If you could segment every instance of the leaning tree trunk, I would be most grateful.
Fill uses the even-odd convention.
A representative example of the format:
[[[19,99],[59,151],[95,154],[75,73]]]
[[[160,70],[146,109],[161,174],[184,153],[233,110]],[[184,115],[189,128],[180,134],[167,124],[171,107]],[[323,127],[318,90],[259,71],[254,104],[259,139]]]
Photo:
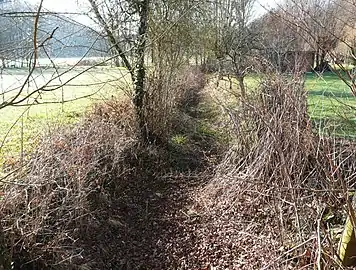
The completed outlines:
[[[148,18],[149,0],[142,0],[139,5],[139,14],[140,22],[138,32],[138,38],[136,52],[137,58],[136,71],[134,83],[134,92],[133,103],[134,103],[140,131],[142,138],[145,142],[149,142],[150,138],[145,116],[144,104],[145,92],[146,69],[145,68],[145,56],[147,36],[148,24]]]

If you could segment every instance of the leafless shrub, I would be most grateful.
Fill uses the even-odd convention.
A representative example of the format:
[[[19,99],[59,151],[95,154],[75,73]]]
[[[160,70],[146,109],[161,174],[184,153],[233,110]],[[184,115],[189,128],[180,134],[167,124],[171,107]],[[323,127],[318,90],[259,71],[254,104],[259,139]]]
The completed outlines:
[[[109,63],[102,61],[104,60],[99,58],[97,59],[84,59],[78,62],[77,65],[78,66],[108,66],[109,64]]]
[[[339,140],[337,144],[332,139],[320,138],[313,133],[307,114],[306,92],[301,78],[276,76],[271,75],[268,79],[261,83],[260,91],[243,100],[239,107],[229,113],[234,124],[236,137],[234,145],[216,171],[215,176],[204,189],[197,205],[214,218],[219,215],[219,219],[213,218],[219,229],[228,232],[226,238],[237,246],[241,246],[239,256],[234,262],[234,267],[242,267],[246,269],[283,269],[290,267],[297,269],[315,267],[319,269],[327,269],[338,266],[337,258],[335,250],[337,241],[332,236],[332,230],[343,217],[342,207],[348,199],[345,180],[350,184],[355,181],[355,176],[348,167],[356,158],[352,151],[354,144]]]
[[[85,245],[79,243],[105,229],[102,225],[101,219],[105,219],[107,209],[114,199],[112,186],[127,178],[131,173],[131,168],[124,163],[126,151],[135,145],[136,141],[135,136],[134,115],[132,107],[129,103],[112,101],[104,105],[97,105],[89,116],[73,130],[60,131],[43,140],[40,147],[33,155],[27,168],[28,172],[23,175],[17,175],[15,184],[4,185],[4,197],[0,204],[1,220],[4,237],[3,244],[9,251],[7,264],[12,261],[16,269],[26,266],[41,269],[73,267],[83,262]]]
[[[196,106],[199,102],[199,91],[203,89],[207,81],[204,75],[200,69],[196,67],[196,68],[184,72],[180,79],[180,82],[177,87],[180,89],[178,99],[178,107],[182,110]]]

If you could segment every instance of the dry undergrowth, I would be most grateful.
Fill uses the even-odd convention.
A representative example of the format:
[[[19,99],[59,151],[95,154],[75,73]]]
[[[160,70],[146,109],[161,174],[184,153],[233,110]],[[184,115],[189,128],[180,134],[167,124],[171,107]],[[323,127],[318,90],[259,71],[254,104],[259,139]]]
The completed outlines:
[[[333,269],[338,266],[335,251],[338,239],[335,232],[342,227],[346,194],[342,187],[342,181],[351,187],[355,182],[355,144],[341,140],[332,140],[320,138],[313,133],[307,113],[306,93],[304,89],[302,79],[296,77],[292,79],[279,76],[272,77],[261,83],[259,94],[251,96],[245,100],[235,109],[230,109],[229,114],[235,129],[235,142],[223,161],[218,167],[212,180],[197,196],[196,211],[207,216],[207,223],[214,224],[209,226],[217,229],[222,246],[229,247],[227,253],[233,254],[227,265],[215,260],[216,266],[227,266],[232,269],[310,269],[316,267],[320,269]],[[200,246],[208,245],[207,235]]]
[[[335,259],[336,232],[344,220],[345,192],[342,188],[341,181],[352,187],[355,182],[355,144],[341,140],[324,139],[314,135],[307,114],[306,95],[301,80],[275,76],[262,83],[258,94],[254,94],[229,111],[235,136],[233,145],[212,175],[209,161],[205,163],[209,144],[213,144],[210,134],[203,140],[193,141],[198,134],[187,138],[194,143],[190,145],[168,145],[168,150],[155,146],[140,145],[137,140],[133,109],[129,102],[115,101],[99,106],[73,130],[63,130],[44,140],[27,167],[27,172],[17,179],[17,184],[4,186],[4,197],[0,204],[3,235],[0,239],[0,244],[6,261],[1,263],[9,268],[12,262],[15,269],[207,269],[207,265],[221,269],[309,269],[315,267],[330,269],[338,266]],[[174,97],[182,110],[191,110],[185,105],[195,106],[200,101],[195,95],[204,83],[204,77],[197,72],[186,78],[187,84],[175,85],[188,91]],[[182,133],[197,129],[196,123],[182,123],[192,119],[191,115],[172,111],[171,119],[180,118],[165,126],[162,132],[167,136],[166,127],[170,126]],[[195,193],[197,200],[191,209],[192,199],[187,194]],[[197,191],[196,187],[208,179],[209,183]]]
[[[83,258],[82,254],[83,250],[77,244],[78,239],[90,234],[101,223],[97,218],[105,212],[103,206],[112,204],[112,196],[108,192],[108,188],[118,175],[129,175],[128,168],[123,167],[126,150],[135,143],[132,108],[127,102],[110,101],[105,105],[95,107],[91,114],[72,130],[59,131],[54,135],[43,139],[40,146],[31,159],[27,167],[28,173],[13,185],[9,184],[4,187],[4,196],[0,206],[1,217],[5,240],[5,246],[11,247],[8,252],[8,263],[13,263],[16,270],[33,265],[36,269],[74,264]]]
[[[196,93],[202,89],[206,83],[205,75],[197,68],[184,69],[180,69],[174,73],[173,72],[164,71],[154,72],[150,77],[147,84],[147,90],[145,100],[145,113],[147,122],[148,130],[153,131],[154,135],[162,140],[169,138],[175,130],[176,119],[180,117],[177,113],[179,114],[186,109],[197,105]]]

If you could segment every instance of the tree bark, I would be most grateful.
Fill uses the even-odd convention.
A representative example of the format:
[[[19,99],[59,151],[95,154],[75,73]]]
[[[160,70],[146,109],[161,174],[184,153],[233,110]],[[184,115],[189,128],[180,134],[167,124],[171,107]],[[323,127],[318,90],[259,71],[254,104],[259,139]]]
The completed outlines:
[[[319,66],[320,62],[320,59],[319,61],[320,57],[319,58],[320,54],[320,51],[318,47],[317,49],[315,59],[315,67],[314,68]]]
[[[246,89],[244,83],[244,76],[237,76],[237,78],[239,85],[241,93],[241,97],[244,99],[246,96]]]
[[[139,127],[143,141],[148,143],[150,140],[150,136],[145,117],[144,104],[144,100],[146,92],[145,89],[146,74],[145,63],[145,55],[147,39],[148,22],[149,0],[142,0],[138,5],[139,14],[140,22],[138,32],[138,36],[136,52],[137,57],[136,72],[134,83],[134,93],[133,102],[135,106]]]
[[[144,142],[149,142],[150,138],[145,116],[144,104],[145,94],[145,82],[146,78],[145,61],[148,26],[148,17],[150,0],[142,0],[132,1],[136,6],[136,10],[139,17],[138,33],[136,42],[135,51],[136,61],[134,66],[127,57],[128,52],[125,52],[125,48],[120,46],[112,30],[100,12],[97,4],[95,0],[88,0],[99,23],[104,29],[107,35],[109,41],[113,47],[113,49],[117,52],[123,63],[130,73],[133,84],[134,92],[132,100],[135,107],[139,128]],[[115,60],[115,64],[118,65],[118,64]]]

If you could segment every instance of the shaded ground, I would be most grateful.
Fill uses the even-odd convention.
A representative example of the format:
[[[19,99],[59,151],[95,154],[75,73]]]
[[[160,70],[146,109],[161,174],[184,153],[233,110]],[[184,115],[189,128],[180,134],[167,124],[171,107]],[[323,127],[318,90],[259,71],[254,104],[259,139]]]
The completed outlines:
[[[218,141],[218,136],[204,118],[211,120],[211,112],[202,99],[197,95],[185,109],[186,115],[179,115],[187,120],[188,129],[177,130],[182,140],[173,140],[167,147],[138,150],[139,146],[133,146],[126,151],[125,166],[131,170],[135,180],[128,175],[129,180],[114,184],[117,193],[110,195],[117,198],[108,208],[108,212],[100,217],[104,220],[98,223],[108,228],[93,231],[101,231],[100,235],[91,234],[92,248],[85,251],[95,260],[96,256],[102,258],[102,265],[86,263],[87,268],[96,269],[209,269],[214,266],[218,269],[283,269],[287,267],[297,269],[311,267],[315,260],[315,249],[303,246],[299,249],[290,248],[296,243],[286,237],[282,239],[284,229],[279,227],[279,215],[285,215],[281,226],[292,231],[295,223],[290,205],[281,203],[281,213],[275,212],[273,200],[268,192],[272,189],[269,183],[253,183],[238,181],[234,184],[241,187],[233,203],[227,204],[225,208],[212,209],[210,213],[199,204],[199,194],[213,173],[206,168],[214,168],[221,153]],[[306,224],[313,223],[314,218],[307,210],[303,217]],[[317,245],[316,238],[306,235],[308,245],[313,247]],[[313,231],[310,227],[308,233]]]
[[[101,235],[91,234],[91,249],[87,249],[83,255],[91,258],[97,263],[91,264],[86,258],[84,266],[90,269],[210,269],[258,269],[263,265],[274,264],[273,259],[263,254],[255,256],[262,249],[274,249],[278,244],[274,239],[278,238],[274,233],[275,225],[260,205],[258,196],[241,196],[241,201],[237,201],[222,211],[215,211],[208,212],[199,205],[199,197],[203,187],[208,183],[215,167],[220,161],[220,156],[227,150],[219,144],[220,136],[214,129],[212,120],[217,113],[206,101],[202,92],[195,95],[184,109],[186,114],[179,115],[187,121],[179,134],[184,138],[183,142],[172,141],[167,147],[138,150],[133,146],[126,151],[125,167],[131,169],[135,182],[128,174],[126,183],[121,176],[120,183],[113,183],[114,188],[107,188],[117,192],[110,196],[118,199],[107,206],[108,212],[101,215],[102,220],[97,223],[107,227],[99,229],[93,227],[93,231],[100,231]],[[259,219],[267,223],[262,232],[256,224]],[[102,264],[98,266],[96,258],[101,258]],[[251,203],[252,208],[245,206],[257,199],[255,204]],[[84,245],[88,245],[87,238]]]

